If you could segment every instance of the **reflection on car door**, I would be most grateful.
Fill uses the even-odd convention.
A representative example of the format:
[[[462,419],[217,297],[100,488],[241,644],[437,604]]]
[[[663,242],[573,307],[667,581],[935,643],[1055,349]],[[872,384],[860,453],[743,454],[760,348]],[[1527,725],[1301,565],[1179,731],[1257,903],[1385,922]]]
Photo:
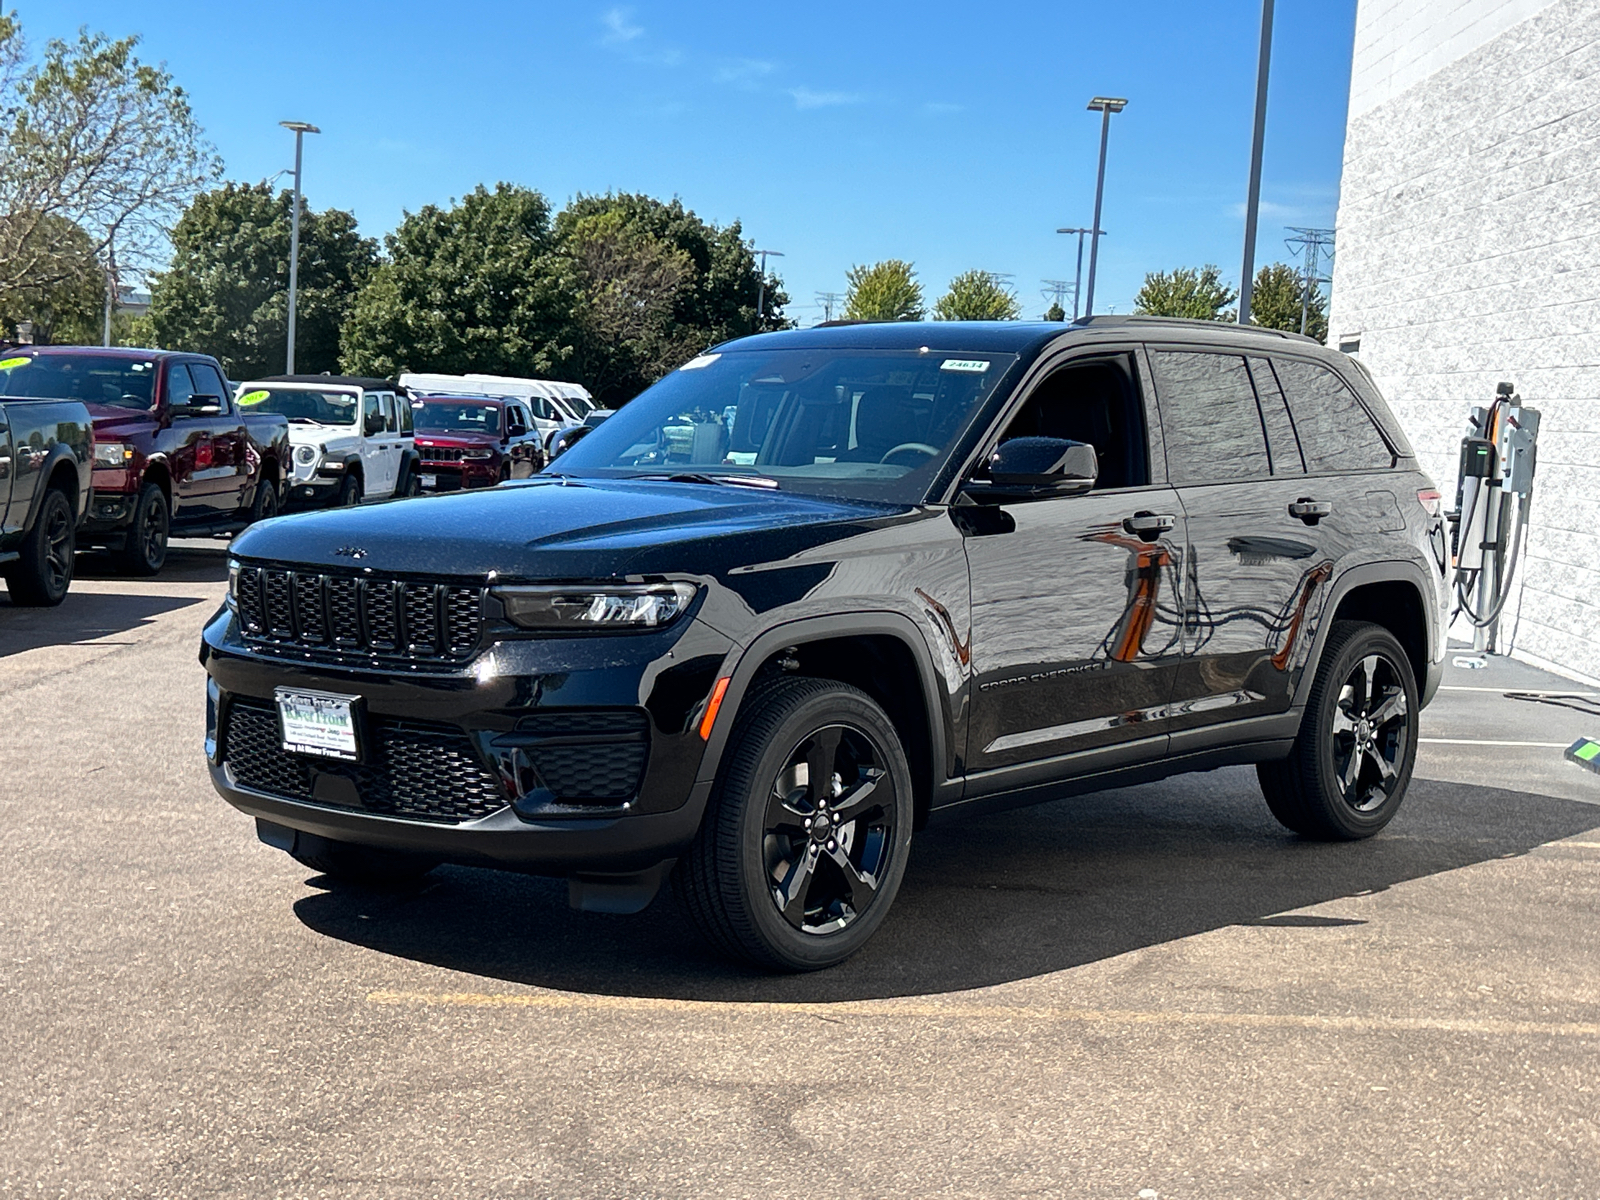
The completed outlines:
[[[1164,426],[1169,477],[1176,484],[1188,523],[1184,570],[1184,639],[1186,656],[1173,697],[1173,736],[1198,727],[1288,711],[1332,566],[1317,520],[1294,515],[1305,486],[1303,464],[1288,416],[1266,363],[1236,354],[1181,347],[1151,347],[1149,353]],[[1252,372],[1262,375],[1259,396]]]
[[[1137,352],[1122,350],[1075,357],[1045,376],[1006,426],[1003,436],[1062,436],[1096,446],[1101,478],[1086,495],[952,511],[965,532],[972,593],[971,663],[974,683],[968,750],[968,791],[1010,786],[1014,773],[996,769],[1098,749],[1095,763],[1159,756],[1165,751],[1166,711],[1180,654],[1177,560],[1184,532],[1177,496],[1162,480],[1159,441],[1152,457],[1148,433],[1159,433],[1144,400]]]
[[[210,468],[197,468],[197,478],[203,473],[211,485],[207,490],[212,497],[210,504],[220,515],[226,515],[241,507],[254,467],[242,416],[238,412],[225,382],[215,367],[206,362],[192,361],[187,364],[196,394],[216,396],[220,414],[202,419],[210,426],[211,462]]]

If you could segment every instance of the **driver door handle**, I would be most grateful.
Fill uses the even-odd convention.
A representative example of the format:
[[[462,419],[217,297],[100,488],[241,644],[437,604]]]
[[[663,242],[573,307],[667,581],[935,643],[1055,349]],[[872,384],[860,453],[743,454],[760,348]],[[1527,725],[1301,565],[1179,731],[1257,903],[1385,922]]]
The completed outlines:
[[[1321,502],[1308,497],[1303,497],[1288,505],[1288,512],[1308,525],[1315,525],[1323,518],[1331,515],[1333,508],[1331,502]]]
[[[1176,522],[1176,516],[1168,514],[1158,514],[1147,511],[1142,511],[1124,519],[1122,525],[1125,531],[1141,538],[1146,541],[1154,541],[1161,535],[1174,529]]]

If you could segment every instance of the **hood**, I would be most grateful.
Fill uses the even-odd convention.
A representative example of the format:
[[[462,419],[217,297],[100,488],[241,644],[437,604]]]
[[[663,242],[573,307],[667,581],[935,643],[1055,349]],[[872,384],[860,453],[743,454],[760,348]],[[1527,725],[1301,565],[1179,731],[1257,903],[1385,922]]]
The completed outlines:
[[[130,436],[152,430],[157,426],[153,414],[149,412],[91,403],[86,405],[92,420],[96,439],[100,441],[116,440],[117,436]]]
[[[233,541],[233,552],[243,557],[348,569],[358,567],[381,573],[483,577],[494,571],[504,579],[587,579],[670,572],[718,575],[731,567],[783,559],[829,539],[908,513],[906,508],[733,486],[630,480],[566,480],[542,477],[485,490],[416,498],[360,508],[327,510],[274,519],[252,527]]]

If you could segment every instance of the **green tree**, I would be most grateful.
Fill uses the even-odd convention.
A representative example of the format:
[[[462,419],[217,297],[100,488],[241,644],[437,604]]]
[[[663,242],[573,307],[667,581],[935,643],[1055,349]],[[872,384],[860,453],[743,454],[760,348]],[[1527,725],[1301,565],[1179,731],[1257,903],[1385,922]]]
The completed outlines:
[[[11,338],[19,322],[32,322],[35,343],[77,344],[100,341],[106,286],[104,272],[94,258],[92,239],[80,228],[62,216],[44,217],[35,235],[51,242],[55,261],[45,284],[13,288],[0,301],[0,338]],[[32,249],[25,244],[24,253]]]
[[[923,293],[911,263],[896,258],[869,265],[856,265],[847,274],[848,286],[845,303],[845,315],[847,319],[873,321],[920,320],[925,316]]]
[[[173,229],[171,266],[153,277],[150,327],[160,345],[211,354],[219,359],[233,378],[243,379],[282,371],[287,336],[287,295],[293,197],[287,189],[274,195],[267,184],[229,184],[197,196]],[[303,206],[297,298],[296,369],[313,373],[339,370],[340,332],[377,260],[377,242],[357,234],[354,214],[334,208],[317,213]]]
[[[956,321],[1015,320],[1020,317],[1021,307],[1014,291],[1004,285],[989,271],[971,270],[953,277],[947,291],[934,305],[935,319]]]
[[[767,273],[762,318],[755,316],[763,282],[757,260],[737,221],[725,227],[706,222],[675,199],[665,202],[641,194],[580,195],[555,218],[555,239],[565,270],[565,285],[571,297],[570,372],[598,398],[618,405],[708,346],[755,331],[788,327],[782,311],[788,300],[777,274]]]
[[[1320,342],[1325,342],[1327,335],[1326,302],[1319,288],[1314,287],[1307,292],[1302,277],[1295,267],[1282,263],[1275,263],[1259,269],[1253,285],[1250,316],[1253,323],[1264,327],[1301,333],[1302,305],[1304,300],[1306,320],[1305,333]]]
[[[387,260],[379,265],[359,295],[340,337],[345,370],[386,377],[406,370],[534,376],[556,374],[571,356],[572,309],[571,270],[558,256],[547,202],[537,191],[500,182],[492,192],[482,186],[447,209],[430,205],[405,216],[398,229],[386,238]]]
[[[1066,319],[1066,314],[1064,309],[1058,301],[1053,301],[1043,316],[1043,320],[1054,322],[1064,322]]]
[[[31,64],[16,13],[0,13],[0,309],[12,293],[45,290],[81,277],[80,233],[88,238],[92,256],[115,283],[126,269],[150,264],[164,245],[165,231],[193,194],[219,175],[222,166],[193,119],[187,96],[164,69],[143,64],[134,54],[138,38],[112,39],[82,31],[75,43],[51,40],[39,61]]]
[[[1237,292],[1222,284],[1219,267],[1209,264],[1198,270],[1191,268],[1178,268],[1170,272],[1151,272],[1146,275],[1143,285],[1134,300],[1136,314],[1189,318],[1217,321],[1235,320],[1235,312],[1227,307],[1237,299]]]

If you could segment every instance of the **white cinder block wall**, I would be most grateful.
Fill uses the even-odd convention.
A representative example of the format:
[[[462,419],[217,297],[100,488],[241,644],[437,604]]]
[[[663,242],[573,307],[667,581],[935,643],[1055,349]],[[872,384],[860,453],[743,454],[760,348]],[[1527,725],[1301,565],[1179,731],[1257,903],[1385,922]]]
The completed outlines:
[[[1359,0],[1333,278],[1330,343],[1353,339],[1449,503],[1468,409],[1492,399],[1497,381],[1510,380],[1543,417],[1533,515],[1521,573],[1521,607],[1508,607],[1499,642],[1503,652],[1515,623],[1514,654],[1533,663],[1590,680],[1600,679],[1600,0]]]

